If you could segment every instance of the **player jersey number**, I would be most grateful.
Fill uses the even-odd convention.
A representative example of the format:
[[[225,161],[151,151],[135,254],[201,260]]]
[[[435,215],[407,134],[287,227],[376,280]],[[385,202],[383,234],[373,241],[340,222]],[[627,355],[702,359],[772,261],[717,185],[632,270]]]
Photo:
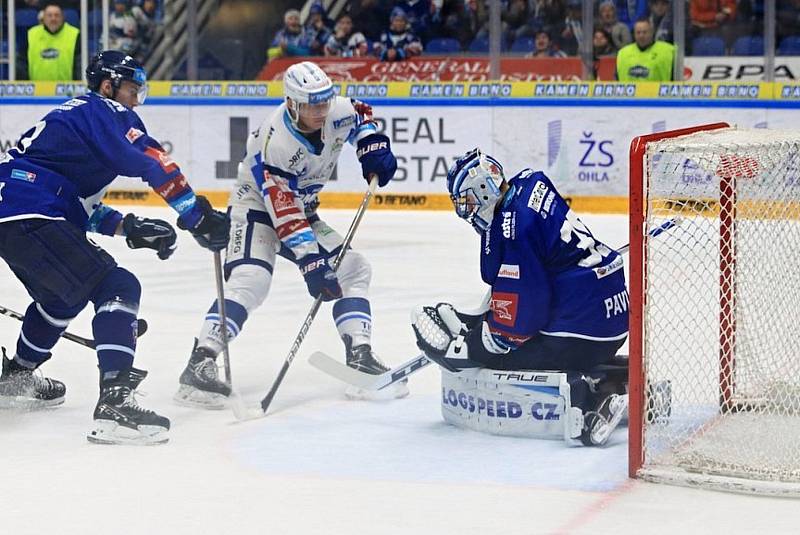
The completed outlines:
[[[572,210],[568,210],[563,224],[561,228],[561,239],[567,243],[571,243],[573,235],[578,239],[577,248],[583,250],[586,254],[582,260],[578,263],[579,266],[589,268],[596,266],[602,261],[603,257],[607,256],[612,251],[606,246],[596,242],[588,229],[580,220]]]
[[[22,135],[16,145],[7,151],[5,155],[0,162],[1,163],[6,163],[14,159],[14,157],[10,152],[15,151],[20,154],[24,154],[34,141],[43,131],[46,125],[46,121],[40,121]]]
[[[3,200],[2,194],[2,190],[3,188],[6,184],[7,183],[4,182],[0,183],[0,202],[4,201]]]

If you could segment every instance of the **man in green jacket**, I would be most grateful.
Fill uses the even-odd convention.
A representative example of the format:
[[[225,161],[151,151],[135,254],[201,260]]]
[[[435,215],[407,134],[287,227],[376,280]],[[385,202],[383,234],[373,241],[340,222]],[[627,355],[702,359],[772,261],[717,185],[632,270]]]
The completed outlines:
[[[674,45],[663,41],[655,41],[653,26],[649,19],[644,18],[637,20],[634,26],[634,42],[621,48],[617,55],[617,77],[619,81],[673,81],[673,68],[675,53]]]
[[[62,8],[57,4],[49,3],[44,6],[42,14],[42,24],[30,28],[27,33],[27,37],[18,58],[17,78],[21,80],[45,80],[58,81],[81,80],[81,67],[79,32],[77,28],[65,22]]]

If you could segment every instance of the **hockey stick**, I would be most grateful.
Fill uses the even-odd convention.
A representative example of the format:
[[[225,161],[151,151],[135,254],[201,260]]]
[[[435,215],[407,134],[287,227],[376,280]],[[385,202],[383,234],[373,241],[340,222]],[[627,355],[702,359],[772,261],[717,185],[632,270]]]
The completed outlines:
[[[239,420],[251,419],[266,415],[268,409],[275,395],[313,322],[322,302],[322,297],[318,296],[314,301],[310,310],[305,319],[278,375],[266,396],[261,400],[259,408],[247,409],[241,405],[233,404],[234,415]],[[343,258],[353,238],[363,216],[378,185],[378,179],[377,175],[371,175],[368,189],[345,236],[339,252],[333,262],[332,267],[335,271]]]
[[[230,360],[229,351],[227,323],[227,318],[225,310],[225,304],[221,255],[220,251],[214,251],[213,256],[217,294],[218,310],[220,321],[220,330],[223,346],[223,356],[226,381],[232,388],[232,381]]]
[[[92,349],[95,349],[95,341],[92,339],[79,336],[65,331],[60,336],[66,339]],[[0,314],[22,321],[24,320],[24,316],[17,312],[2,306],[0,306]],[[143,319],[139,318],[137,321],[137,338],[139,338],[147,332],[148,328],[147,322]]]
[[[373,375],[355,370],[324,353],[319,351],[312,354],[309,358],[309,363],[313,366],[339,380],[359,388],[370,390],[380,390],[402,380],[411,374],[425,367],[432,362],[423,353],[382,374]],[[671,229],[680,225],[683,221],[679,216],[668,220],[648,232],[649,237],[655,237]],[[625,254],[629,251],[630,245],[626,244],[616,250],[620,254]]]

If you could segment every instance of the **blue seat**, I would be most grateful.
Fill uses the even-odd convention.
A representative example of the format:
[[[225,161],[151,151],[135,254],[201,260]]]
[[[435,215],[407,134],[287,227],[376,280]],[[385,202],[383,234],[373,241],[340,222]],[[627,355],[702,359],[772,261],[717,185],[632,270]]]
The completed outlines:
[[[520,37],[515,40],[510,49],[511,52],[521,53],[525,53],[532,52],[535,46],[535,39],[531,37]]]
[[[71,25],[80,28],[80,16],[77,10],[73,9],[64,9],[63,12],[65,21]]]
[[[488,37],[476,37],[470,44],[468,48],[469,52],[480,53],[489,53],[489,42]]]
[[[31,9],[17,9],[15,16],[15,25],[18,32],[22,29],[26,29],[39,24],[37,10]]]
[[[764,52],[764,39],[760,36],[743,36],[736,39],[732,49],[732,55],[737,56],[762,56]]]
[[[433,38],[425,45],[424,52],[430,54],[442,54],[457,53],[461,51],[460,43],[455,38]]]
[[[468,52],[481,53],[488,53],[490,45],[488,36],[484,37],[476,37],[470,44],[468,48]],[[507,51],[508,47],[503,39],[501,39],[501,52]]]
[[[779,45],[777,50],[777,54],[785,56],[789,55],[791,56],[800,55],[800,36],[790,36],[782,39]]]
[[[692,40],[692,55],[697,56],[725,56],[725,45],[723,40],[718,37],[709,36],[707,37],[698,37]]]

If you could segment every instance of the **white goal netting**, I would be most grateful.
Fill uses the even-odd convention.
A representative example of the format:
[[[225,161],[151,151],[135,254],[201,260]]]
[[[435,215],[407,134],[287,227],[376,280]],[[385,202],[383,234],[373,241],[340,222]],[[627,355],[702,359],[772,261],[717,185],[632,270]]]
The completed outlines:
[[[645,242],[644,251],[643,362],[645,396],[642,477],[732,490],[784,494],[800,494],[800,132],[725,129],[651,142],[647,145],[644,162],[645,232],[677,216],[680,225]],[[668,417],[664,413],[663,400],[665,387],[672,394]]]

